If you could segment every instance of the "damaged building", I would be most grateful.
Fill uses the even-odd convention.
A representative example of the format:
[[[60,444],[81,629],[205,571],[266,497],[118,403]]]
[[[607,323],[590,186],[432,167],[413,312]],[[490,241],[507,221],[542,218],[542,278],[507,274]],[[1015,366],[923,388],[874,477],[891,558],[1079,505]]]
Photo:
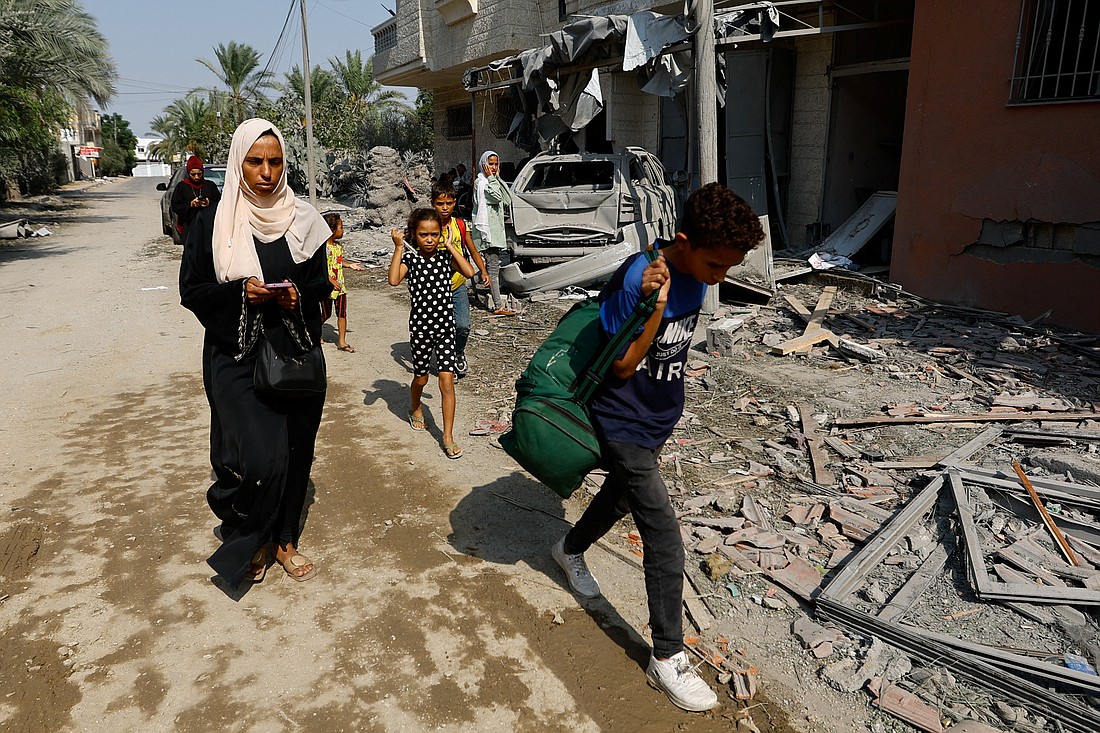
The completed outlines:
[[[767,217],[775,254],[806,256],[850,236],[853,266],[888,265],[890,279],[916,294],[954,304],[999,311],[1090,331],[1100,330],[1100,306],[1086,296],[1100,261],[1100,143],[1095,134],[1100,87],[1100,4],[1094,0],[987,0],[966,6],[934,0],[789,1],[716,5],[714,27],[719,87],[717,140],[693,140],[698,125],[691,73],[697,3],[561,1],[537,4],[512,0],[397,0],[395,16],[375,28],[375,73],[384,84],[415,86],[435,94],[437,169],[474,162],[485,148],[500,152],[506,178],[550,140],[597,153],[638,146],[656,154],[682,196],[698,181],[699,155],[717,155],[719,177]]]

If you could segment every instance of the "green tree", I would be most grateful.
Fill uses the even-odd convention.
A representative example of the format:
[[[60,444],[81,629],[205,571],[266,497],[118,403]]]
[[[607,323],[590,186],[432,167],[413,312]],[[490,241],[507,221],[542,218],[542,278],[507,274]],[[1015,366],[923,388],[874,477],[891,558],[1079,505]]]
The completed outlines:
[[[201,58],[196,59],[216,76],[224,89],[209,88],[195,91],[209,94],[214,103],[223,114],[230,128],[235,129],[238,124],[251,116],[264,97],[264,93],[271,85],[271,74],[258,68],[262,54],[249,45],[231,41],[227,44],[219,44],[214,50],[217,63]]]
[[[136,150],[137,138],[131,130],[129,122],[117,114],[101,116],[101,127],[104,143],[104,151],[101,157],[100,168],[103,175],[110,176],[130,176],[137,163]]]
[[[162,140],[150,146],[150,155],[163,161],[181,160],[194,153],[207,161],[224,160],[228,150],[230,134],[220,127],[215,107],[203,98],[192,95],[173,102],[166,107],[163,114],[154,118],[150,124],[152,130],[162,136]]]
[[[90,97],[101,105],[106,105],[115,94],[116,68],[109,55],[107,42],[94,21],[75,0],[0,0],[0,196],[40,192],[56,184],[59,169],[66,159],[58,148],[58,130],[68,123],[74,105]]]
[[[364,63],[360,50],[353,51],[345,51],[345,60],[331,58],[329,62],[352,106],[356,108],[374,107],[380,111],[395,108],[404,104],[405,98],[399,91],[386,89],[373,77],[373,56],[368,57]]]

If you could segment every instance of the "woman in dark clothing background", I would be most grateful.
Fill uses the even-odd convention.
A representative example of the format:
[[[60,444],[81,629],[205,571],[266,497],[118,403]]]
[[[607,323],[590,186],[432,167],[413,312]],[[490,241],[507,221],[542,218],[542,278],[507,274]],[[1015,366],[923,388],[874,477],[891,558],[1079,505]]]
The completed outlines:
[[[320,342],[322,300],[330,295],[324,244],[331,232],[326,222],[312,206],[297,199],[287,185],[282,133],[267,120],[253,119],[243,122],[234,133],[229,154],[223,197],[217,208],[200,209],[186,242],[180,273],[181,303],[196,314],[206,331],[203,353],[204,384],[211,410],[211,462],[216,478],[207,493],[208,502],[221,523],[222,544],[207,561],[232,586],[246,579],[261,581],[266,573],[269,551],[294,580],[307,580],[315,574],[315,564],[297,551],[317,430],[325,397],[277,398],[255,392],[253,374],[261,339],[268,338],[279,353],[295,353]],[[288,283],[286,287],[267,287],[277,283]]]
[[[218,203],[221,197],[221,193],[215,183],[204,178],[204,164],[198,156],[192,155],[185,162],[187,174],[177,185],[170,200],[170,207],[176,216],[176,226],[181,236],[180,242],[186,242],[188,231],[198,211]]]

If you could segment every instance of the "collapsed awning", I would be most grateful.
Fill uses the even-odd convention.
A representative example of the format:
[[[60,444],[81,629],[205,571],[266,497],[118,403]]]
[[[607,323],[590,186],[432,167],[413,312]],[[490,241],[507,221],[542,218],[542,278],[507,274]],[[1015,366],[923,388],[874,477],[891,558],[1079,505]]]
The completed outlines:
[[[685,88],[691,78],[690,39],[697,30],[693,20],[693,0],[686,0],[683,14],[673,16],[647,11],[632,14],[580,18],[548,36],[548,44],[494,62],[486,66],[467,70],[462,78],[465,90],[474,93],[508,87],[517,111],[507,137],[521,145],[530,144],[535,133],[545,141],[565,132],[580,130],[604,108],[598,69],[637,71],[639,88],[649,94],[672,97]],[[770,1],[744,5],[716,17],[716,33],[723,38],[758,33],[767,41],[778,27],[779,15]]]

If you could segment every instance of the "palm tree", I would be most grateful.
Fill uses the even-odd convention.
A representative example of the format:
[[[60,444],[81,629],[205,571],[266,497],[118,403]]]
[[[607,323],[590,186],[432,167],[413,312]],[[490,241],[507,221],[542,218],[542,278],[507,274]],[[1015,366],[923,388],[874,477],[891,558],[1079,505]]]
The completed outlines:
[[[163,140],[153,144],[149,151],[154,158],[165,161],[171,161],[177,155],[181,157],[194,153],[205,159],[216,155],[217,151],[210,150],[210,141],[215,133],[216,117],[213,105],[198,96],[192,95],[174,102],[164,109],[164,114],[155,117],[150,124],[152,130],[163,136]]]
[[[323,69],[319,66],[314,66],[311,71],[310,80],[311,90],[311,101],[313,105],[318,105],[327,100],[335,99],[342,92],[337,78],[333,73]],[[290,71],[285,74],[285,82],[281,84],[277,83],[271,86],[284,95],[289,96],[304,107],[305,93],[304,76],[301,69],[298,65],[294,65]]]
[[[253,113],[256,104],[263,99],[263,92],[271,86],[271,72],[258,70],[261,54],[249,45],[231,41],[227,44],[219,44],[214,50],[217,63],[201,58],[195,60],[207,67],[224,87],[224,89],[195,90],[208,92],[231,121],[231,127],[235,127]]]
[[[337,58],[331,58],[329,62],[353,108],[375,107],[378,112],[404,105],[405,97],[397,90],[386,90],[373,76],[373,56],[368,57],[365,63],[359,50],[352,51],[347,50],[343,61]]]
[[[0,84],[7,87],[27,89],[45,88],[58,92],[72,105],[91,96],[100,106],[105,106],[115,95],[116,67],[109,55],[108,41],[98,30],[95,20],[73,0],[0,0]]]

